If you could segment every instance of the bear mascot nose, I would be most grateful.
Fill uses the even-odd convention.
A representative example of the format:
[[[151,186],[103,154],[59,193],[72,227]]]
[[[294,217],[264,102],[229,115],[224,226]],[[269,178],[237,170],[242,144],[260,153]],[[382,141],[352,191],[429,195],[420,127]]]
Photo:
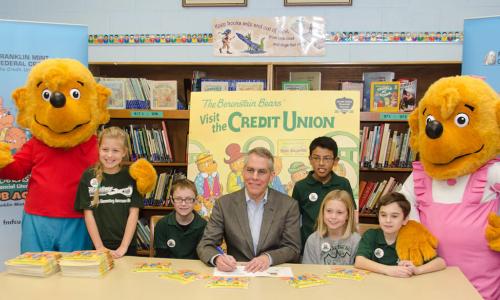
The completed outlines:
[[[441,136],[443,132],[443,128],[442,124],[439,121],[433,120],[427,123],[425,131],[427,136],[432,139],[436,139],[440,137]]]
[[[50,100],[51,105],[55,107],[56,108],[60,108],[64,106],[66,101],[65,95],[63,93],[57,92],[55,92],[51,95]]]

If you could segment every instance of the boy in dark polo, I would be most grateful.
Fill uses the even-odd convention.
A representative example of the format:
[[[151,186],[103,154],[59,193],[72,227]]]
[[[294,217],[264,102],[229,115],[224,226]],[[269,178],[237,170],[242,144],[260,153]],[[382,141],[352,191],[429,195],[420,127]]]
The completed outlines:
[[[189,259],[198,259],[196,248],[203,234],[207,222],[202,218],[193,210],[197,196],[196,187],[193,182],[187,179],[182,179],[177,181],[172,185],[173,197],[173,203],[175,211],[164,217],[156,224],[154,232],[154,240],[155,256],[159,257]]]
[[[411,261],[400,261],[396,251],[396,241],[400,230],[408,221],[408,217],[411,207],[409,202],[402,193],[392,192],[380,198],[378,206],[378,216],[380,227],[379,229],[370,229],[365,232],[358,246],[355,262],[355,267],[390,276],[397,277],[407,277],[437,271],[446,268],[446,264],[444,260],[437,256],[419,266],[415,266]]]
[[[337,175],[331,169],[339,163],[338,152],[338,147],[335,141],[330,137],[322,136],[314,139],[309,146],[310,155],[309,160],[313,170],[308,173],[307,177],[295,183],[292,195],[292,198],[298,201],[302,224],[301,228],[302,250],[304,247],[307,239],[314,231],[314,226],[317,219],[321,204],[326,194],[333,190],[343,190],[349,193],[353,200],[352,188],[347,178]]]

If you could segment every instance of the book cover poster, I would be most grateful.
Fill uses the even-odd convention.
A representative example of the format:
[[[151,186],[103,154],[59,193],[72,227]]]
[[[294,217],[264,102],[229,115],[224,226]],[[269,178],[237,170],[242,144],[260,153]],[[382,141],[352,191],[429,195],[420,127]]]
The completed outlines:
[[[310,83],[310,89],[313,90],[321,90],[321,72],[290,72],[289,75],[289,80],[292,81],[309,81]]]
[[[463,48],[462,71],[462,75],[473,75],[483,77],[486,82],[491,85],[496,92],[500,94],[500,39],[494,37],[494,32],[498,32],[500,27],[500,16],[489,17],[470,19],[464,20],[464,37]]]
[[[177,109],[177,81],[173,80],[156,81],[150,80],[148,82],[150,89],[152,100],[152,109],[165,110],[173,110]]]
[[[126,105],[125,100],[126,100],[125,81],[128,79],[118,78],[104,78],[104,80],[99,80],[99,83],[111,89],[111,94],[108,100],[108,109],[125,109]]]
[[[1,141],[9,143],[12,153],[15,153],[30,136],[29,132],[19,127],[15,122],[17,111],[11,97],[13,90],[25,84],[28,73],[33,66],[40,61],[49,58],[64,57],[77,59],[87,66],[88,54],[88,31],[86,26],[27,22],[20,21],[0,20],[0,48],[0,133]],[[2,199],[0,206],[0,232],[0,261],[17,256],[19,252],[22,214],[26,193],[28,178],[18,181],[0,180],[0,192]],[[0,264],[0,271],[4,269],[4,265]]]
[[[334,172],[349,179],[357,200],[359,172],[359,127],[360,115],[359,111],[360,93],[355,91],[235,91],[233,92],[209,92],[193,93],[191,103],[188,154],[188,178],[195,182],[201,204],[198,208],[202,216],[209,217],[214,200],[222,195],[236,191],[244,187],[242,173],[245,156],[250,149],[259,146],[266,147],[275,157],[275,177],[270,187],[285,193],[291,195],[295,182],[304,178],[311,169],[308,158],[309,152],[308,148],[311,141],[318,136],[330,136],[336,141],[339,147],[340,162]],[[315,105],[303,105],[314,101]]]
[[[371,82],[371,92],[370,96],[371,102],[370,106],[370,111],[379,112],[396,112],[399,110],[400,88],[400,82]]]
[[[309,16],[284,16],[280,17],[228,18],[214,20],[212,29],[213,39],[213,55],[218,56],[320,56],[325,55],[325,21],[323,17]]]
[[[405,112],[409,112],[413,111],[416,107],[417,103],[417,78],[401,78],[397,80],[400,82],[400,111]]]
[[[371,84],[373,82],[380,81],[378,82],[385,81],[393,81],[395,76],[395,72],[363,72],[362,78],[363,82],[363,94],[362,111],[366,112],[371,110],[370,104],[371,100],[370,98]]]

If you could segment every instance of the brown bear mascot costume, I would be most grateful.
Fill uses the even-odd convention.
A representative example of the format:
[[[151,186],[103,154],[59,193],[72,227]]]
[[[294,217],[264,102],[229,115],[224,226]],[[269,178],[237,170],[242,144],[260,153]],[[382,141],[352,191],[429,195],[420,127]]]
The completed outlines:
[[[110,90],[96,83],[90,71],[78,61],[70,59],[47,59],[34,66],[28,76],[25,86],[15,90],[12,96],[18,110],[17,121],[19,125],[30,130],[33,136],[13,157],[7,144],[0,144],[0,178],[6,179],[19,180],[30,174],[27,197],[25,203],[22,225],[21,252],[53,250],[58,251],[71,251],[91,248],[91,244],[82,214],[74,209],[75,196],[80,178],[85,170],[98,161],[98,148],[96,134],[97,127],[110,121],[107,106]],[[136,181],[138,191],[143,194],[152,189],[156,180],[156,172],[149,162],[140,159],[130,167],[129,172]]]
[[[449,266],[458,266],[485,299],[494,300],[500,299],[500,218],[498,214],[500,193],[500,160],[497,156],[500,149],[500,97],[490,86],[480,79],[468,76],[457,76],[440,79],[431,86],[409,117],[411,133],[410,143],[413,150],[419,154],[419,161],[414,163],[412,173],[406,181],[402,190],[412,205],[411,218],[422,223],[439,241],[437,251],[439,256],[445,259]],[[421,264],[435,245],[435,241],[427,235],[417,233],[418,223],[410,222],[400,232],[396,246],[400,259],[410,259]]]

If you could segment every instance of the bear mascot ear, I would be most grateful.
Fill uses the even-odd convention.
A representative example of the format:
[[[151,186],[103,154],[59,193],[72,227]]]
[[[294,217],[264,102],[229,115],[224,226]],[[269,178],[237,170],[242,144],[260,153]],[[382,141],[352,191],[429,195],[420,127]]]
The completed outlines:
[[[26,88],[22,87],[14,90],[13,94],[12,92],[12,97],[16,106],[18,110],[17,119],[17,123],[22,127],[26,128],[30,128],[30,127],[32,120],[32,116],[29,112],[28,114],[29,106],[26,102],[27,102],[27,98],[26,94],[27,92]]]
[[[418,154],[419,145],[418,141],[419,131],[419,118],[418,120],[419,111],[418,107],[409,115],[408,120],[409,126],[411,131],[410,140],[410,146],[416,154],[417,152]]]
[[[108,88],[100,84],[96,84],[96,89],[98,97],[98,102],[97,104],[99,109],[98,111],[100,112],[100,116],[98,120],[99,124],[104,124],[108,122],[109,122],[110,117],[109,113],[107,109],[108,103],[108,99],[111,95],[111,90]]]

